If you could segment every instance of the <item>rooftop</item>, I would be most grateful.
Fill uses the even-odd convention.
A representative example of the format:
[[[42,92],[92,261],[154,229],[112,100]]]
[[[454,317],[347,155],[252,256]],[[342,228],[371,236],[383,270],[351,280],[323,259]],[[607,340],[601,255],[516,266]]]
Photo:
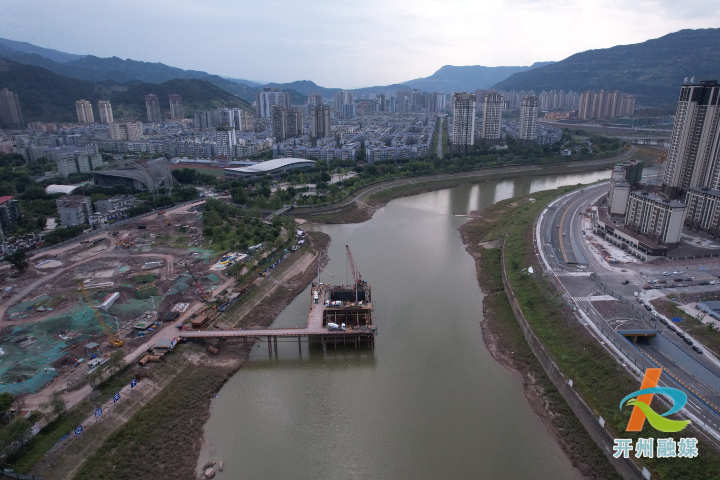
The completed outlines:
[[[307,163],[317,164],[317,162],[313,160],[296,158],[279,158],[260,163],[252,166],[232,168],[228,168],[224,169],[244,173],[258,173],[269,172],[277,169],[296,164]]]
[[[0,196],[0,205],[9,201],[13,199],[15,197],[11,196]]]
[[[642,198],[646,198],[653,201],[667,205],[673,208],[685,208],[686,204],[675,200],[671,200],[667,197],[663,195],[642,191],[634,191],[636,192],[631,192],[631,196],[636,196]]]

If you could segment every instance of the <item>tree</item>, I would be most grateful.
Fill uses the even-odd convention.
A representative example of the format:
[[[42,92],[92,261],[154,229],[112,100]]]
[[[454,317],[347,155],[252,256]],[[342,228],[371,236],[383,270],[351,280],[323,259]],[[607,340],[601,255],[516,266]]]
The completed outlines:
[[[49,416],[52,411],[52,407],[49,401],[45,401],[47,402],[43,402],[38,405],[38,409],[41,414],[44,418],[47,424],[48,422],[49,424]]]
[[[61,391],[54,391],[51,395],[50,400],[50,404],[54,413],[58,416],[62,415],[66,410],[66,404],[64,400],[61,395]]]
[[[0,419],[4,424],[8,416],[9,411],[13,403],[14,398],[13,395],[8,392],[3,392],[0,396]]]
[[[2,433],[2,442],[3,446],[7,447],[16,443],[23,447],[32,434],[30,421],[24,418],[17,418],[4,429]]]

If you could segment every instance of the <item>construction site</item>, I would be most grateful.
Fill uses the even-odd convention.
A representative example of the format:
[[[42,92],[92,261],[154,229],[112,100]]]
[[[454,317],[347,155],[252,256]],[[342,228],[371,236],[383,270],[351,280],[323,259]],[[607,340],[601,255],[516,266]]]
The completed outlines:
[[[0,391],[15,394],[34,393],[51,382],[56,389],[70,389],[80,384],[118,348],[127,356],[146,343],[166,324],[190,315],[202,306],[211,295],[219,302],[225,302],[221,290],[236,299],[238,294],[229,290],[236,282],[223,274],[222,270],[210,270],[219,255],[203,247],[201,214],[189,205],[146,217],[137,222],[124,224],[118,231],[107,230],[88,242],[73,244],[30,257],[28,270],[18,278],[5,278],[0,313],[2,328],[0,332]]]

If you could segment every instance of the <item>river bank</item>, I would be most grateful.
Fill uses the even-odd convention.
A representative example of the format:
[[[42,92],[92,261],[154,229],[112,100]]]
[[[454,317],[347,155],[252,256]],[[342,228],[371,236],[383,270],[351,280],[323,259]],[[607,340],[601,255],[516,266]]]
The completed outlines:
[[[179,345],[168,359],[164,382],[157,379],[146,383],[152,387],[145,397],[134,399],[139,404],[131,411],[124,411],[109,423],[107,428],[94,428],[52,462],[36,466],[33,472],[51,480],[72,478],[81,479],[114,478],[118,479],[151,478],[196,478],[196,468],[203,439],[203,427],[209,417],[210,402],[228,379],[241,369],[254,343],[211,341]],[[278,276],[255,289],[253,315],[244,315],[240,321],[245,325],[270,326],[276,317],[312,280],[316,273],[316,263],[307,261],[309,256],[316,260],[318,254],[325,254],[330,242],[329,236],[321,232],[308,232],[309,243],[282,265],[283,269],[273,273]],[[218,347],[220,351],[218,355],[209,355],[207,351],[209,344]],[[277,288],[280,283],[287,288]],[[137,385],[142,388],[144,380]]]
[[[536,413],[543,421],[574,466],[588,479],[617,479],[621,478],[575,416],[566,402],[547,376],[525,339],[513,312],[502,284],[501,255],[502,239],[488,242],[494,230],[505,228],[506,219],[514,216],[524,206],[528,205],[527,198],[515,198],[497,204],[481,212],[473,212],[475,217],[461,227],[460,232],[467,251],[474,259],[478,283],[485,296],[483,302],[483,315],[485,320],[481,325],[483,340],[494,359],[499,363],[521,375],[527,400]],[[559,191],[533,193],[536,203],[544,204],[556,197]]]
[[[502,358],[525,372],[531,387],[538,379],[541,388],[529,388],[544,402],[557,431],[558,440],[571,458],[596,478],[609,478],[611,461],[595,443],[584,428],[599,428],[596,420],[599,416],[605,420],[600,437],[594,429],[592,438],[606,437],[603,444],[609,452],[614,438],[630,438],[633,444],[637,439],[658,436],[657,432],[646,425],[641,433],[624,431],[631,411],[618,409],[618,404],[625,393],[637,388],[637,381],[628,374],[576,318],[569,303],[545,276],[533,247],[533,225],[540,211],[554,198],[577,187],[567,187],[563,189],[533,194],[533,201],[520,197],[500,202],[481,212],[480,218],[469,221],[461,229],[469,251],[480,258],[478,278],[480,282],[497,291],[500,302],[489,301],[488,308],[497,308],[498,315],[490,315],[487,329],[491,332],[490,341],[503,340],[493,350],[503,352]],[[647,468],[654,477],[675,479],[686,478],[712,479],[717,477],[720,466],[720,453],[713,444],[691,426],[688,432],[662,434],[678,442],[681,437],[697,437],[700,462],[689,459],[651,458],[636,460],[638,478],[641,466]],[[590,413],[584,417],[584,427],[575,415],[579,410],[571,410],[564,397],[577,404],[580,397]],[[487,250],[488,242],[494,242],[503,239],[502,249],[504,260],[501,264],[499,249]],[[528,353],[528,330],[519,331],[520,320],[531,333],[534,348]],[[506,274],[508,290],[497,284],[502,272]],[[501,343],[513,338],[517,339],[510,347],[510,356]],[[507,312],[510,307],[508,295],[512,295],[517,302],[515,311]],[[551,369],[555,376],[551,383],[545,373],[545,368]],[[566,387],[563,399],[556,388]],[[514,352],[524,351],[521,359],[515,358]],[[566,379],[573,379],[573,387],[568,389]],[[536,356],[543,356],[545,363],[540,365]],[[535,273],[527,274],[528,267],[533,267]],[[627,473],[627,466],[617,465]],[[483,282],[490,275],[493,281]]]
[[[523,170],[494,171],[474,172],[470,175],[453,177],[445,176],[433,179],[420,177],[392,181],[372,187],[366,192],[359,192],[353,206],[347,210],[338,213],[319,215],[308,215],[304,217],[308,222],[320,224],[341,224],[362,223],[370,219],[378,209],[382,207],[392,200],[469,184],[473,185],[496,181],[516,179],[522,177],[544,177],[549,175],[580,174],[599,171],[608,170],[610,163],[618,162],[618,158],[610,161],[604,159],[590,162],[562,165],[554,165],[539,167],[532,166]]]

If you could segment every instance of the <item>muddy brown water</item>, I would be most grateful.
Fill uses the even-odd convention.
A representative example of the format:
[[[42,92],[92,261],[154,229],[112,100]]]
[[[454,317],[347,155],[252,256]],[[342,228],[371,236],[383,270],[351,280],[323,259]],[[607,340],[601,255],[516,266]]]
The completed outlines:
[[[457,229],[467,219],[460,216],[510,197],[563,186],[609,178],[610,171],[583,174],[527,178],[463,186],[394,200],[363,224],[320,226],[332,239],[326,271],[320,277],[322,282],[349,282],[345,245],[349,244],[358,270],[372,286],[375,323],[379,330],[374,351],[330,347],[325,355],[319,347],[303,345],[300,353],[296,342],[279,343],[279,354],[270,356],[264,343],[259,343],[240,372],[232,378],[213,400],[199,465],[211,460],[223,460],[224,468],[217,479],[437,479],[444,478],[523,479],[581,479],[525,398],[520,377],[493,361],[481,338],[482,294],[476,282],[473,260],[465,251]],[[309,288],[288,306],[275,322],[275,326],[304,325],[310,300]]]

